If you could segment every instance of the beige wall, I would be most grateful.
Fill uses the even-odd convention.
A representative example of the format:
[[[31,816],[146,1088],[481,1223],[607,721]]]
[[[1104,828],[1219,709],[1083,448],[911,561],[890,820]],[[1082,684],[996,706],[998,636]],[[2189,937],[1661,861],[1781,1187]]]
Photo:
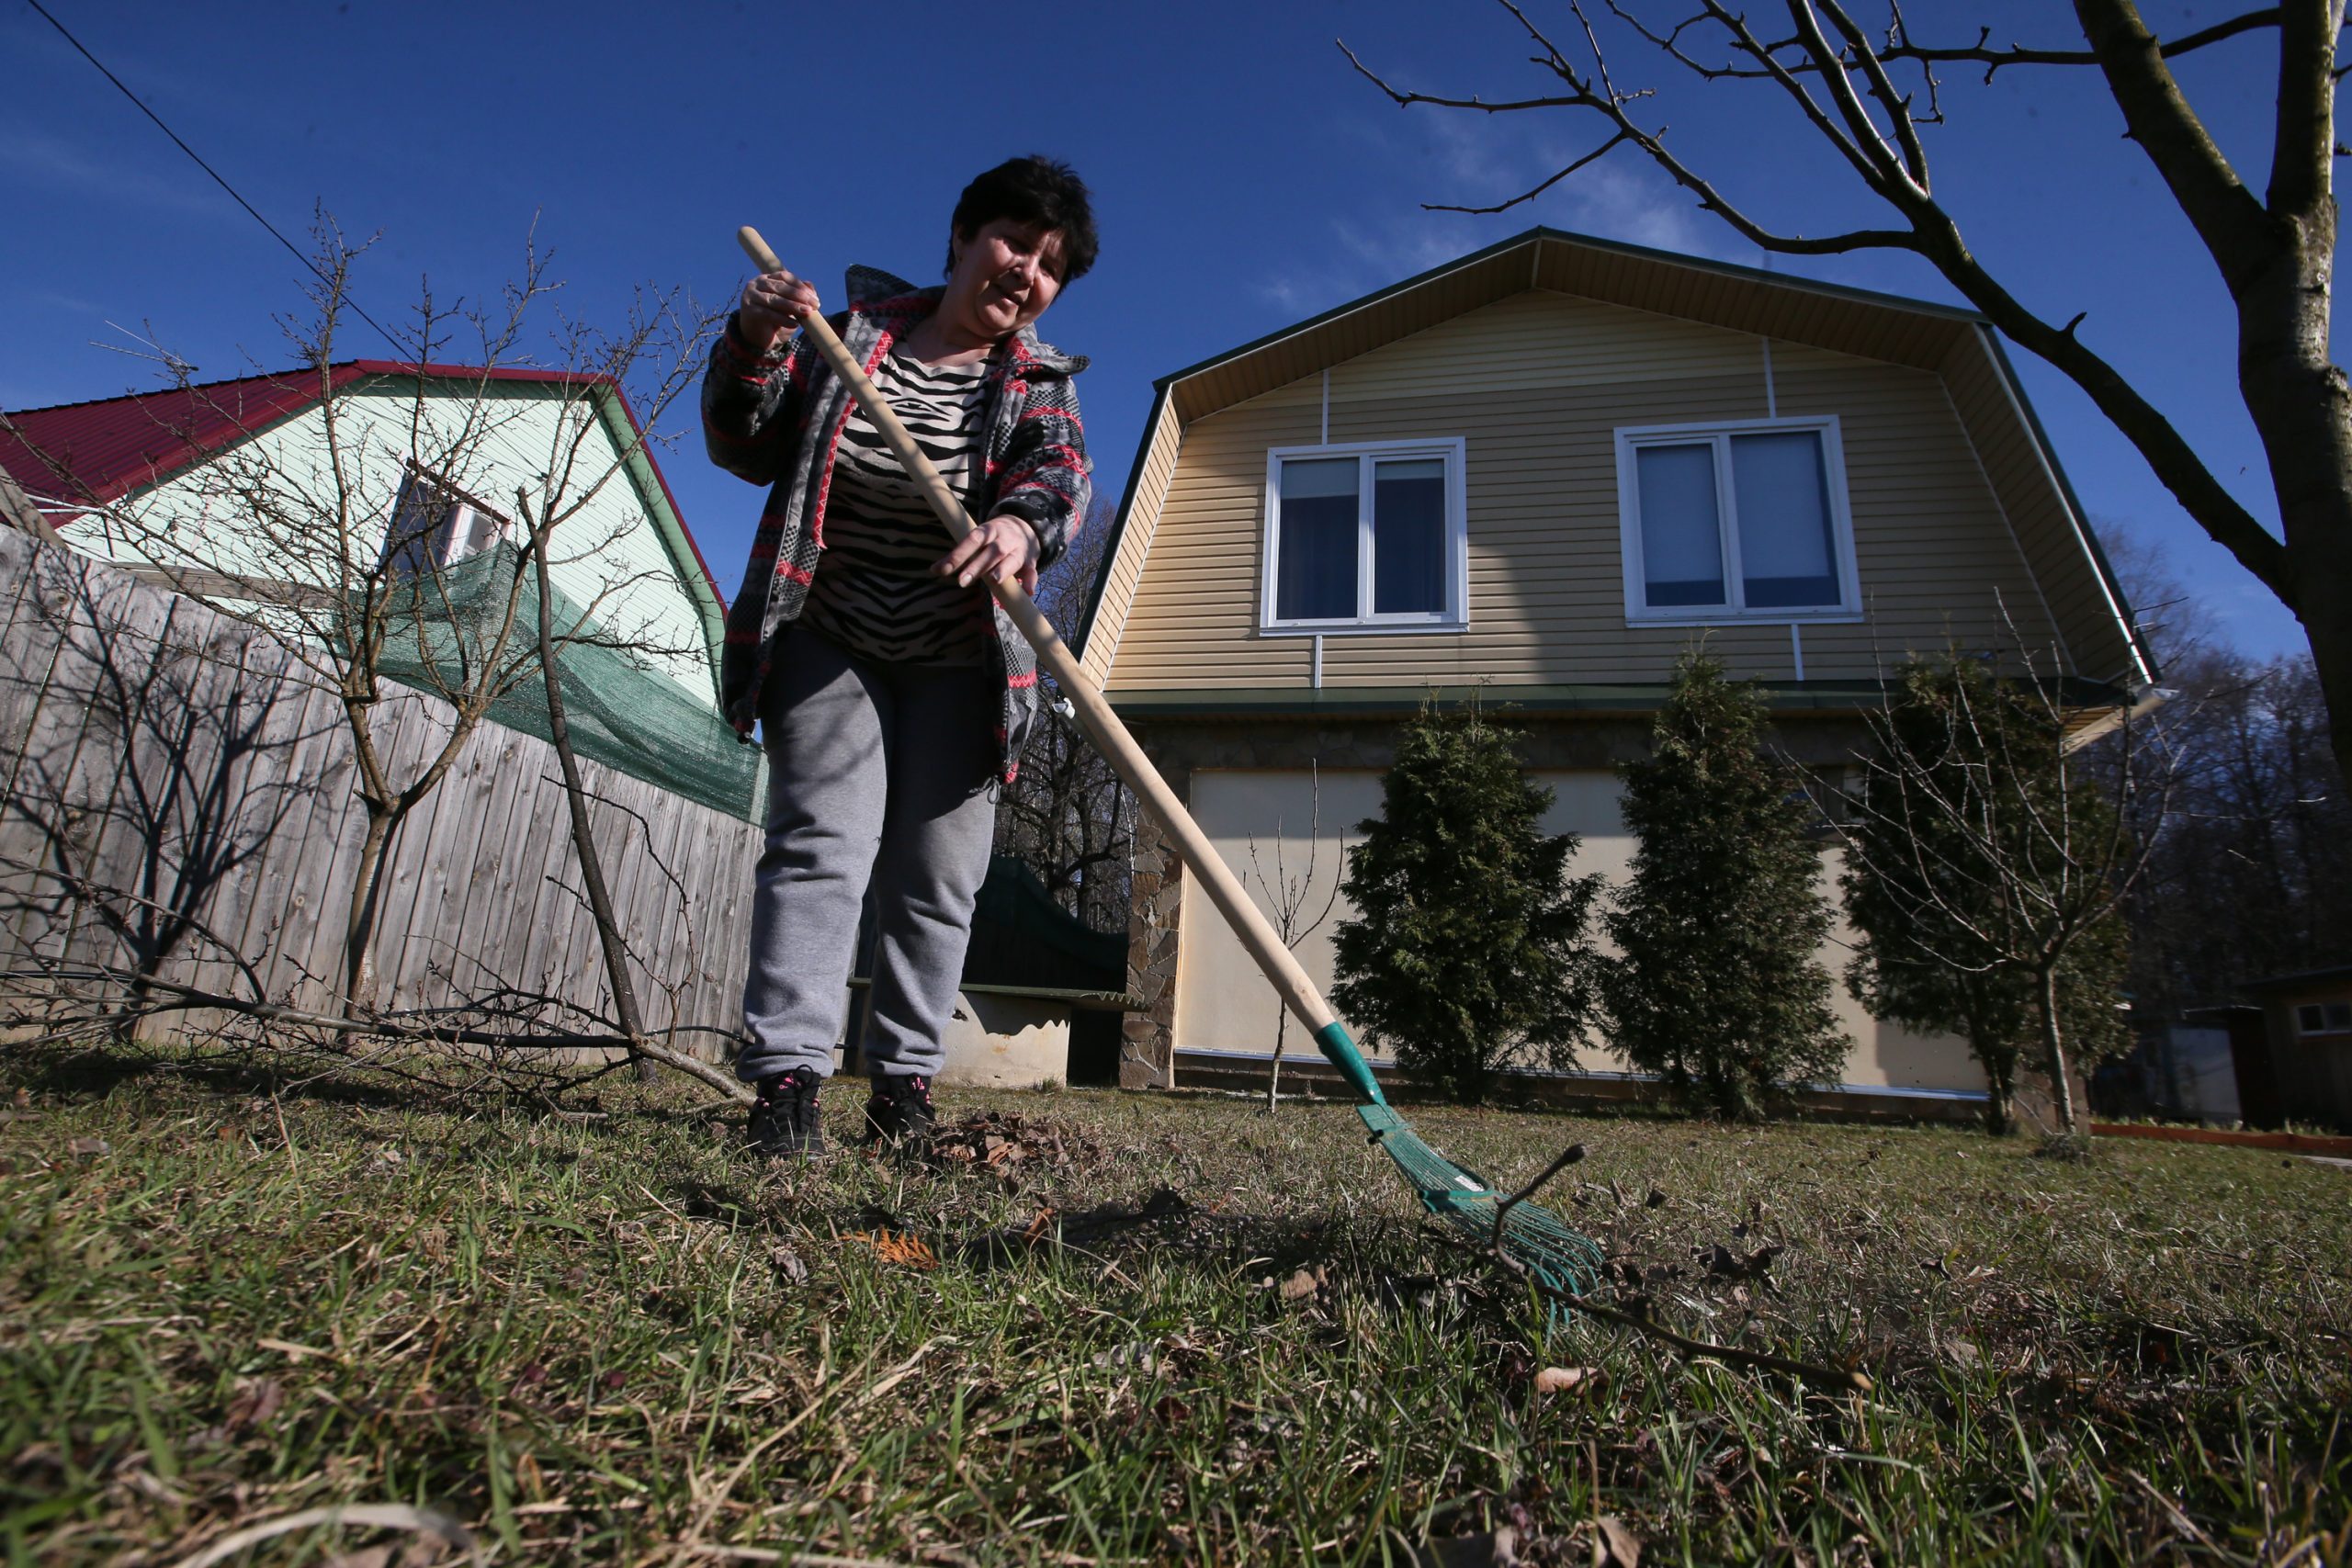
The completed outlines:
[[[1341,874],[1343,848],[1361,840],[1355,825],[1379,810],[1380,773],[1365,770],[1323,772],[1203,770],[1192,773],[1191,807],[1202,828],[1271,919],[1275,915],[1271,886],[1306,878],[1313,856],[1306,918],[1320,911]],[[1205,902],[1188,902],[1182,926],[1174,1042],[1177,1048],[1267,1053],[1272,1048],[1277,1008],[1275,994]],[[1957,1037],[1919,1035],[1871,1019],[1839,983],[1833,995],[1841,1025],[1852,1044],[1843,1081],[1859,1086],[1977,1090],[1983,1077]],[[1600,872],[1620,882],[1628,871],[1634,841],[1622,821],[1615,775],[1601,770],[1538,771],[1535,779],[1556,793],[1544,829],[1577,832],[1584,840],[1571,873]],[[1329,921],[1294,949],[1311,978],[1328,989],[1332,975],[1331,931],[1350,909],[1343,898]],[[1841,920],[1821,955],[1834,976],[1842,974],[1849,931]],[[1581,1055],[1583,1067],[1622,1072],[1624,1063],[1597,1047]],[[1293,1026],[1285,1052],[1310,1053],[1313,1045]]]
[[[1758,418],[1767,414],[1766,341],[1747,333],[1546,291],[1528,291],[1334,366],[1328,375],[1330,442],[1459,436],[1466,445],[1471,624],[1466,633],[1326,637],[1323,678],[1329,688],[1481,681],[1539,684],[1662,681],[1695,630],[1626,625],[1612,431],[1622,426]],[[1865,614],[1861,623],[1806,626],[1802,635],[1808,679],[1866,678],[1908,651],[2007,642],[2000,606],[2034,647],[2055,642],[2049,615],[1942,383],[1933,373],[1780,342],[1769,355],[1778,413],[1839,415]],[[1318,374],[1198,421],[1185,430],[1159,514],[1129,519],[1150,538],[1115,649],[1095,646],[1112,692],[1307,685],[1313,640],[1256,634],[1267,449],[1324,439],[1324,378]],[[1739,677],[1790,679],[1794,666],[1787,623],[1730,623],[1708,636]]]

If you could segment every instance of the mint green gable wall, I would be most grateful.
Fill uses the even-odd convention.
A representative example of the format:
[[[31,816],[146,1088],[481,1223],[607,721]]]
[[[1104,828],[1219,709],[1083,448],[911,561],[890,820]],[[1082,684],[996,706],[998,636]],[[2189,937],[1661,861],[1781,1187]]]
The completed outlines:
[[[74,545],[110,560],[328,586],[334,582],[337,556],[361,566],[379,558],[407,458],[413,457],[512,519],[518,487],[537,502],[548,483],[560,485],[563,507],[578,506],[558,529],[549,558],[554,585],[614,634],[646,645],[645,662],[715,710],[717,657],[723,631],[720,607],[642,450],[632,453],[628,422],[612,398],[545,383],[430,380],[421,399],[412,379],[384,377],[344,389],[335,403],[332,440],[326,409],[305,408],[224,454],[125,499],[115,510],[133,520],[129,531],[89,518],[66,528]],[[167,543],[144,547],[133,541],[160,533]]]

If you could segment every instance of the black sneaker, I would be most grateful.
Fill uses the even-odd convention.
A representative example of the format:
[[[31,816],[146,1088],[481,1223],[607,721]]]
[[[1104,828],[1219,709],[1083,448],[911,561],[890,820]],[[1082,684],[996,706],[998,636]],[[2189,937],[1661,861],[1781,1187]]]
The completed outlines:
[[[825,1152],[819,1106],[823,1079],[815,1070],[803,1066],[760,1080],[755,1086],[757,1098],[750,1112],[746,1138],[753,1152],[767,1156],[815,1156]]]
[[[873,1079],[874,1089],[865,1107],[866,1134],[870,1141],[881,1143],[927,1136],[935,1122],[929,1076],[878,1074]]]

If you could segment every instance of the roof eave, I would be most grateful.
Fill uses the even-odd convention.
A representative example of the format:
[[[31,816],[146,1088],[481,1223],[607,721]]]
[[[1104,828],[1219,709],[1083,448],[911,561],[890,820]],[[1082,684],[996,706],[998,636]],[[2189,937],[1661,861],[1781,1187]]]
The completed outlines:
[[[1154,388],[1168,388],[1514,250],[1549,243],[1577,246],[1665,265],[1962,323],[1989,326],[1989,320],[1973,310],[1837,284],[1544,226],[1537,226],[1382,288],[1158,378]]]

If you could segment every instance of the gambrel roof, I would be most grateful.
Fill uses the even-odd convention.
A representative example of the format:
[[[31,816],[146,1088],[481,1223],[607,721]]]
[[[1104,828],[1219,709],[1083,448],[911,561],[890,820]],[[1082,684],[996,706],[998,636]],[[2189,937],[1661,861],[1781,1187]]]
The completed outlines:
[[[1929,372],[1939,377],[2082,677],[2129,690],[2153,682],[2157,670],[2095,536],[1989,321],[1973,311],[1539,227],[1160,378],[1078,641],[1091,674],[1106,677],[1149,552],[1186,429],[1197,421],[1451,320],[1529,290],[1545,290]]]

